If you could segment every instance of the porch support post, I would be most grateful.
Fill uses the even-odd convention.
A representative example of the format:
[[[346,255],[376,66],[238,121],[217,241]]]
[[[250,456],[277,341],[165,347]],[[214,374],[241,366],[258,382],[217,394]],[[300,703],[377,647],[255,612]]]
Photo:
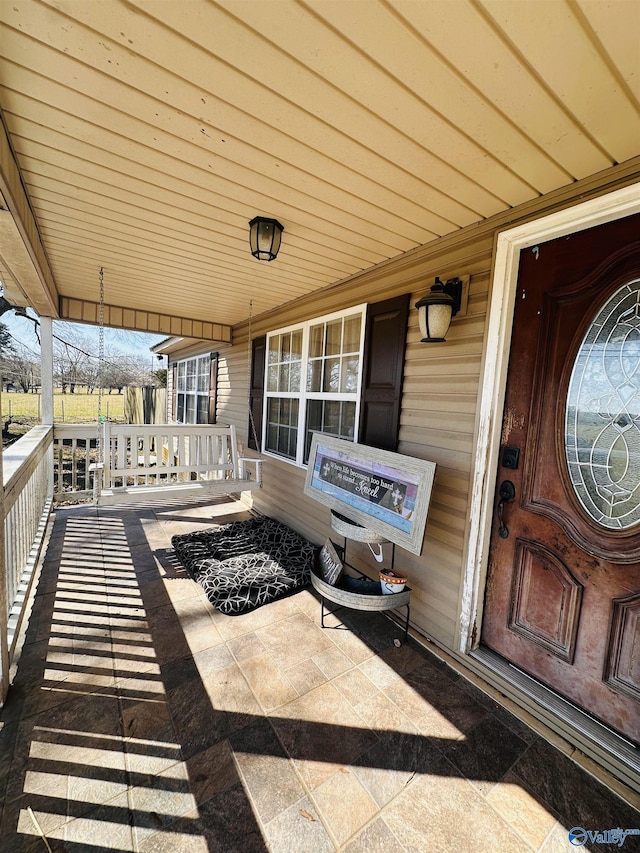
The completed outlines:
[[[53,347],[52,318],[44,316],[40,318],[41,334],[41,382],[42,404],[42,425],[53,425],[54,421],[53,404]]]
[[[54,407],[53,348],[52,317],[41,316],[40,320],[41,330],[41,400],[42,406],[41,415],[42,425],[54,426]],[[47,452],[48,460],[48,471],[47,494],[48,498],[52,499],[54,488],[54,445],[53,442]]]
[[[9,658],[8,635],[8,600],[7,569],[5,545],[5,504],[2,455],[0,451],[0,706],[5,701],[9,685]],[[2,392],[0,382],[0,405]]]

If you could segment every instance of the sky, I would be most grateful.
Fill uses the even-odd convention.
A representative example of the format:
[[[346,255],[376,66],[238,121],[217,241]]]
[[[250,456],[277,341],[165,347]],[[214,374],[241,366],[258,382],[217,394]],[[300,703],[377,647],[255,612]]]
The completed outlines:
[[[118,329],[104,328],[105,348],[116,350],[122,354],[150,358],[150,347],[164,339],[167,336]],[[38,351],[39,346],[32,321],[16,315],[13,311],[8,311],[0,317],[0,322],[4,323],[15,338],[30,349]],[[82,324],[53,321],[53,334],[63,338],[68,330],[75,331],[94,348],[97,356],[99,345],[99,327]]]

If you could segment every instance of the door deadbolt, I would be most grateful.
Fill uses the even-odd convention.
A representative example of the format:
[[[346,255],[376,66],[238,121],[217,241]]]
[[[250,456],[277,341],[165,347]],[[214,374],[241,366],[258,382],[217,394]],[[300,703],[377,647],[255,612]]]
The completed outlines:
[[[520,449],[516,447],[508,446],[503,448],[502,455],[502,467],[514,470],[518,468],[519,464]]]

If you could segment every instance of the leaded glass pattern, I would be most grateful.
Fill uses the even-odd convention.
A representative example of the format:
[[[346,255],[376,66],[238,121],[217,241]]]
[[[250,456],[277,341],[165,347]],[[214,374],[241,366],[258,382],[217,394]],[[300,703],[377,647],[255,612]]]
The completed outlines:
[[[595,522],[608,529],[624,530],[640,523],[640,280],[634,280],[618,289],[599,310],[586,333],[577,354],[568,388],[565,424],[565,452],[571,482],[580,503]]]

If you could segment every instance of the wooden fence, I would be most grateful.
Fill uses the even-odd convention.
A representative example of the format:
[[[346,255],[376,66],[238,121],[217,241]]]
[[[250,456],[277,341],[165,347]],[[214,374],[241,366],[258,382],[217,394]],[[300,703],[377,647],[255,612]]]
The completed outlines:
[[[125,422],[131,424],[149,424],[166,423],[167,392],[165,388],[160,388],[148,386],[136,387],[125,387],[124,416]]]

